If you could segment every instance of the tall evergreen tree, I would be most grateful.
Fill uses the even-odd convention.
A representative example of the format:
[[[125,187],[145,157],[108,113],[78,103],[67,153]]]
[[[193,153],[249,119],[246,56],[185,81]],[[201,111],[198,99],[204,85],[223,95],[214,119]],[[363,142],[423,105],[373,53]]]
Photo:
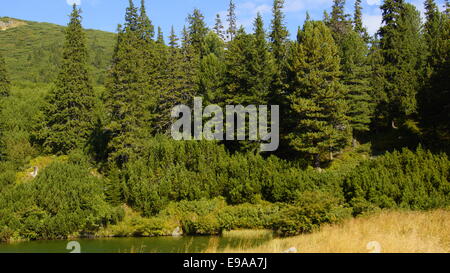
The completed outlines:
[[[237,31],[237,23],[236,10],[235,12],[236,6],[233,0],[230,0],[227,17],[227,21],[229,25],[228,28],[227,32],[229,40],[233,40],[236,35]]]
[[[155,103],[155,94],[150,93],[148,76],[149,74],[145,56],[146,51],[145,49],[146,41],[142,39],[140,29],[134,25],[135,20],[136,10],[131,0],[130,5],[127,9],[126,16],[126,20],[124,29],[119,29],[118,38],[113,58],[113,62],[108,77],[106,85],[107,93],[105,104],[109,113],[109,123],[107,126],[110,138],[108,146],[109,163],[116,164],[120,167],[126,163],[142,149],[144,141],[150,136],[151,130],[151,121],[153,116],[151,110]]]
[[[284,4],[284,0],[274,0],[273,7],[273,17],[271,25],[270,42],[271,40],[271,49],[276,61],[279,64],[283,62],[286,56],[286,50],[287,46],[286,46],[288,39],[289,33],[285,25],[284,20],[285,17],[283,12]]]
[[[222,20],[219,14],[216,15],[214,30],[217,35],[218,35],[224,42],[226,38],[225,36],[224,27],[222,21]]]
[[[369,131],[369,126],[372,120],[374,109],[374,101],[372,97],[373,93],[371,83],[372,72],[368,57],[369,53],[369,48],[361,34],[354,31],[350,31],[343,37],[342,44],[340,49],[342,78],[342,82],[345,86],[346,90],[346,98],[349,108],[348,115],[354,132],[359,133]]]
[[[426,43],[428,48],[428,55],[426,61],[426,66],[425,83],[419,96],[419,100],[421,125],[424,133],[428,141],[439,148],[450,139],[450,126],[448,121],[450,118],[449,108],[450,110],[450,81],[448,76],[450,72],[450,17],[445,11],[441,13],[433,0],[425,0],[426,17],[426,21],[424,30]]]
[[[189,28],[189,39],[188,41],[190,46],[192,46],[195,51],[200,57],[204,56],[203,48],[204,50],[204,41],[205,37],[209,31],[204,20],[204,16],[199,9],[194,9],[193,13],[188,16]]]
[[[158,100],[157,104],[155,122],[156,133],[170,135],[170,130],[173,120],[171,117],[171,111],[173,107],[180,104],[189,105],[197,91],[197,87],[198,59],[189,40],[189,33],[185,26],[183,30],[182,45],[180,49],[178,46],[178,38],[173,30],[170,40],[170,48],[168,48],[168,56],[167,75],[164,79],[163,89],[157,95]]]
[[[345,36],[348,32],[352,30],[351,20],[348,19],[349,15],[345,13],[344,9],[346,0],[334,0],[334,5],[333,3],[331,15],[328,25],[332,32],[333,37],[338,46],[340,47]]]
[[[356,0],[354,6],[353,26],[355,31],[364,39],[366,43],[369,42],[370,38],[366,28],[363,26],[362,15],[362,9],[361,0]]]
[[[239,30],[237,35],[233,41],[229,43],[225,58],[226,69],[225,76],[225,90],[224,88],[225,98],[224,103],[235,105],[239,104],[246,105],[260,105],[267,104],[272,76],[274,72],[273,61],[272,57],[268,49],[268,45],[266,41],[262,18],[259,13],[254,24],[255,34],[246,34],[243,29]]]
[[[140,13],[137,20],[138,21],[138,25],[142,32],[142,38],[147,41],[149,41],[153,40],[155,34],[154,27],[152,23],[147,14],[145,6],[145,0],[141,0]]]
[[[0,52],[0,97],[5,97],[9,96],[10,92],[10,83],[7,72],[6,68],[6,64],[4,59]]]
[[[203,96],[205,103],[216,103],[221,92],[221,87],[223,78],[224,68],[224,52],[225,44],[223,40],[214,32],[210,31],[205,38],[205,47],[203,51],[205,52],[205,57],[200,61],[199,82],[199,94]]]
[[[164,36],[163,32],[162,31],[161,27],[158,26],[158,32],[157,39],[157,43],[161,45],[165,45]]]
[[[129,0],[129,5],[126,10],[125,26],[125,29],[128,29],[132,31],[137,31],[139,28],[139,21],[138,8],[134,5],[133,0]]]
[[[384,115],[388,118],[393,127],[397,127],[416,114],[417,106],[417,92],[421,88],[420,77],[423,70],[423,53],[425,49],[421,33],[421,24],[420,15],[413,5],[405,4],[403,0],[385,0],[384,4],[381,6],[384,25],[380,29],[379,33],[380,39],[380,47],[384,65],[383,70],[383,83],[387,101]]]
[[[343,87],[339,82],[340,68],[340,61],[338,49],[334,42],[330,31],[323,22],[308,21],[298,35],[299,39],[296,44],[292,46],[288,65],[289,99],[291,106],[291,130],[288,138],[293,149],[311,156],[314,160],[315,166],[318,167],[322,157],[328,155],[333,159],[333,153],[342,149],[346,146],[351,138],[351,128],[348,122],[347,111]]]
[[[180,45],[178,43],[179,41],[179,40],[175,32],[173,25],[172,25],[171,29],[171,33],[169,37],[169,46],[172,48],[176,48]]]
[[[95,122],[94,112],[96,99],[90,79],[88,65],[88,55],[86,45],[86,38],[81,23],[81,19],[80,10],[74,5],[70,17],[70,21],[66,30],[62,62],[54,87],[47,96],[45,105],[42,110],[43,118],[35,135],[44,147],[45,151],[51,153],[66,154],[75,149],[81,149],[85,147],[93,131]]]

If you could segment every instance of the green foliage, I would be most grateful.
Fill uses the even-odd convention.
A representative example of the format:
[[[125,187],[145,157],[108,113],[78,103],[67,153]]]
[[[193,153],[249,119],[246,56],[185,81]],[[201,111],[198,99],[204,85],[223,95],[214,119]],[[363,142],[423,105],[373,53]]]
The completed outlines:
[[[417,94],[421,86],[420,77],[423,70],[423,53],[425,49],[421,32],[421,27],[420,14],[412,4],[406,4],[401,0],[386,0],[381,7],[383,15],[383,25],[380,29],[379,33],[380,37],[380,46],[384,64],[382,77],[387,104],[380,106],[385,107],[385,115],[392,120],[397,120],[403,123],[407,117],[416,113],[417,107]]]
[[[448,148],[447,142],[450,137],[450,127],[448,121],[450,117],[450,113],[448,109],[450,106],[449,83],[450,63],[449,59],[450,49],[450,19],[449,15],[439,11],[434,1],[430,0],[425,2],[427,21],[425,25],[425,39],[428,50],[428,54],[426,62],[425,83],[419,95],[419,109],[421,125],[425,137],[430,146],[436,149],[440,150]]]
[[[2,55],[0,53],[0,96],[1,98],[9,96],[10,90],[10,83],[8,73],[7,73],[5,61]]]
[[[1,100],[0,125],[0,143],[2,160],[7,160],[20,166],[31,159],[36,153],[36,149],[32,144],[31,133],[35,126],[36,118],[43,103],[43,97],[48,91],[48,86],[44,85],[26,84],[11,87],[11,95]]]
[[[57,154],[66,154],[72,150],[84,148],[94,129],[94,119],[93,112],[95,108],[96,99],[90,79],[87,64],[87,52],[85,36],[81,24],[81,19],[80,10],[74,6],[66,33],[66,38],[63,51],[63,57],[60,71],[54,86],[46,97],[43,109],[41,124],[37,125],[35,136],[38,141],[43,147],[45,152]]]
[[[91,232],[114,219],[114,214],[118,212],[112,209],[104,200],[102,182],[89,173],[85,166],[66,163],[53,163],[44,170],[34,181],[7,188],[0,196],[0,221],[1,233],[12,229],[19,237],[29,239],[60,239],[83,232]],[[3,233],[3,240],[8,239]]]
[[[450,161],[446,155],[434,155],[430,152],[420,148],[415,152],[405,149],[401,152],[388,153],[385,155],[374,160],[363,163],[354,170],[344,181],[344,193],[349,204],[355,208],[355,213],[362,212],[368,207],[393,208],[422,209],[424,210],[448,206],[450,203],[449,195],[450,191]]]
[[[130,0],[130,5],[127,9],[126,20],[124,29],[119,29],[119,33],[114,54],[112,67],[109,73],[106,86],[107,90],[105,101],[105,105],[108,112],[108,122],[107,127],[109,138],[107,150],[109,163],[121,166],[137,154],[142,147],[144,139],[150,137],[151,127],[150,122],[153,117],[152,110],[156,102],[154,94],[150,88],[150,82],[147,76],[151,75],[150,68],[155,68],[148,63],[146,58],[150,52],[147,41],[142,38],[144,29],[140,29],[137,20],[137,9]]]
[[[127,202],[132,207],[141,211],[145,216],[157,214],[171,201],[210,199],[216,197],[223,196],[231,204],[255,203],[262,199],[273,202],[290,202],[295,199],[298,193],[320,189],[332,193],[341,198],[339,187],[339,175],[330,173],[319,173],[315,171],[303,171],[280,159],[273,157],[266,159],[252,153],[231,155],[221,146],[209,141],[199,142],[178,142],[159,136],[148,143],[143,156],[134,162],[130,162],[122,172],[118,179]]]
[[[297,43],[292,46],[288,68],[289,93],[288,97],[291,109],[290,118],[292,128],[288,136],[292,149],[313,156],[316,166],[320,163],[320,157],[329,154],[332,161],[332,153],[343,149],[348,143],[351,133],[347,115],[347,105],[344,98],[344,88],[338,80],[340,73],[340,60],[337,47],[334,42],[329,29],[321,22],[307,21],[304,26],[304,30],[299,30]]]

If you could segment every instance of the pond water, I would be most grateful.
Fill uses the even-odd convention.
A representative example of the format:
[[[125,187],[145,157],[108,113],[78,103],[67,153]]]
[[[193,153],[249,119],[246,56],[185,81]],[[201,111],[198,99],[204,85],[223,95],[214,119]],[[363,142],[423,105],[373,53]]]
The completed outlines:
[[[207,236],[197,237],[199,236],[192,237],[187,236],[183,237],[163,237],[141,238],[112,238],[90,239],[81,239],[73,240],[79,243],[80,253],[200,253],[213,246],[220,250],[229,247],[256,247],[271,239],[270,237],[256,238],[222,237]],[[53,241],[36,241],[13,243],[0,243],[0,253],[70,253],[75,249],[69,245],[70,240],[55,240]],[[79,244],[75,243],[75,247]]]

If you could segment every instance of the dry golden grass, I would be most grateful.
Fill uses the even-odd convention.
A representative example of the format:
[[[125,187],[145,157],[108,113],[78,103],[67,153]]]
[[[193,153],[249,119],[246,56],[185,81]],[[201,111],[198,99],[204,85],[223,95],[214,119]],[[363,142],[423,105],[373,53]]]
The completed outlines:
[[[243,245],[238,248],[228,248],[219,251],[227,253],[245,252],[250,253],[281,253],[294,246],[299,253],[369,253],[377,250],[383,253],[450,253],[450,210],[437,210],[428,212],[404,212],[400,211],[384,212],[375,215],[349,219],[341,224],[326,226],[316,233],[288,238],[276,238],[257,248],[249,248]],[[217,252],[217,244],[212,242],[206,252]]]

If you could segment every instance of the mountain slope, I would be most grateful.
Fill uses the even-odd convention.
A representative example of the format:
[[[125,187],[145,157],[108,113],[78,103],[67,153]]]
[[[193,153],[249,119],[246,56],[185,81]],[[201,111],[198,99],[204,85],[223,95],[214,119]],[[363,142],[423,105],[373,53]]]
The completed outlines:
[[[25,81],[51,83],[55,78],[62,53],[62,46],[64,42],[64,33],[65,27],[48,23],[40,23],[4,17],[0,19],[0,51],[5,58],[10,77],[13,82],[21,82]],[[110,63],[114,47],[116,34],[97,30],[86,30],[87,39],[90,61],[90,68],[94,85],[103,83],[105,73]]]

